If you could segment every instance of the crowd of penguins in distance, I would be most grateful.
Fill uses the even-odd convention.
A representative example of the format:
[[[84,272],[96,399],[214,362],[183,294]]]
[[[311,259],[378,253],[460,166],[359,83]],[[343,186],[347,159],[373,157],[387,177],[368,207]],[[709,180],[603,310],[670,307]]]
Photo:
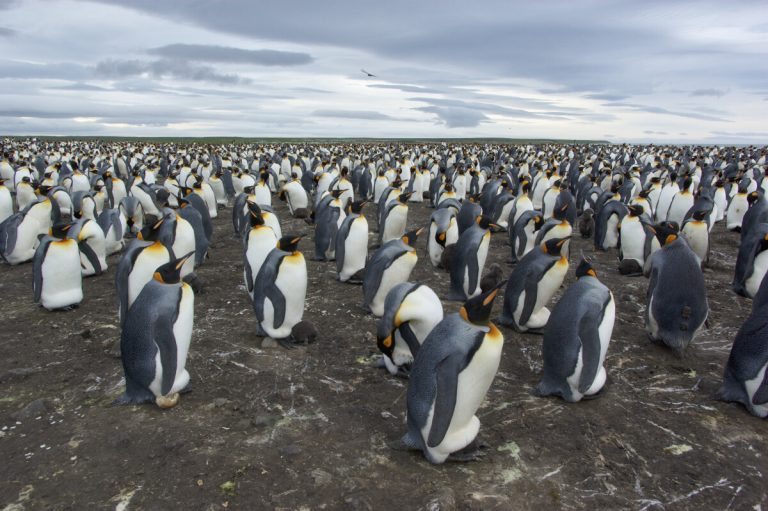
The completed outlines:
[[[518,332],[542,333],[543,374],[535,393],[574,402],[598,396],[606,381],[605,359],[616,315],[614,299],[583,253],[575,269],[577,278],[550,311],[547,305],[561,286],[569,268],[569,241],[574,234],[593,239],[596,250],[617,250],[621,275],[648,277],[645,328],[650,339],[682,354],[707,321],[708,305],[703,269],[708,261],[710,231],[719,220],[741,235],[732,290],[753,300],[753,308],[734,340],[718,398],[741,403],[759,418],[768,416],[768,234],[768,151],[764,148],[451,144],[289,144],[220,146],[5,139],[0,170],[0,257],[11,266],[33,260],[34,300],[48,310],[75,308],[83,299],[82,278],[105,272],[107,256],[122,251],[115,274],[125,391],[116,404],[155,403],[164,409],[176,405],[190,378],[185,366],[193,328],[195,294],[200,284],[194,269],[205,262],[213,231],[211,219],[230,206],[235,235],[242,243],[245,287],[251,298],[260,336],[271,337],[286,348],[313,341],[319,332],[303,318],[308,277],[299,234],[284,233],[272,205],[273,197],[286,202],[291,215],[314,226],[314,260],[335,262],[338,281],[362,285],[362,306],[378,318],[376,337],[382,364],[390,374],[407,377],[407,433],[390,447],[420,451],[432,464],[479,457],[477,410],[497,373],[504,337],[493,321]],[[463,302],[457,313],[444,315],[441,299],[427,285],[408,281],[417,260],[415,241],[425,235],[429,264],[449,272],[450,294],[443,299]],[[512,272],[506,280],[497,261],[486,265],[491,233],[508,234]],[[409,207],[433,207],[429,224],[415,230],[408,223]],[[369,251],[369,225],[362,211],[367,204],[377,210],[378,243]],[[492,321],[493,301],[504,285],[502,312]]]

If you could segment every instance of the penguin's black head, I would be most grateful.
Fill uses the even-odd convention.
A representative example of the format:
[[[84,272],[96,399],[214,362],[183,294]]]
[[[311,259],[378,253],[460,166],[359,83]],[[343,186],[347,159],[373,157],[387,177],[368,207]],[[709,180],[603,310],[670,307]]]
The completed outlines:
[[[577,279],[584,277],[598,277],[593,267],[582,253],[582,258],[577,268],[575,274]]]
[[[506,283],[503,279],[487,291],[475,297],[465,301],[459,312],[460,316],[466,321],[476,325],[486,326],[490,323],[490,319],[493,303],[499,291]]]
[[[28,184],[31,184],[31,180],[29,176],[23,176],[21,180],[21,182]]]
[[[168,200],[170,196],[170,192],[165,188],[161,188],[155,191],[156,201],[159,207],[167,207],[168,203]]]
[[[74,224],[70,223],[55,223],[49,231],[49,234],[54,237],[60,239],[65,239],[68,232]]]
[[[450,192],[453,191],[453,187],[451,183],[446,183],[444,187],[444,191],[446,192]]]
[[[243,188],[243,192],[249,195],[253,194],[254,190],[254,186],[247,186]]]
[[[350,203],[348,207],[353,214],[361,214],[364,206],[369,202],[364,200],[362,201],[355,201]]]
[[[405,192],[407,193],[403,193],[398,196],[398,200],[401,204],[405,204],[407,203],[409,198],[413,195],[413,192]]]
[[[482,215],[477,217],[477,224],[483,229],[488,229],[494,227],[498,227],[493,222],[492,218],[485,215]]]
[[[633,204],[628,206],[628,210],[631,215],[634,216],[641,216],[644,212],[644,207],[641,205],[637,204]]]
[[[295,253],[298,251],[298,244],[300,240],[304,237],[304,235],[294,234],[287,234],[281,238],[278,242],[278,248],[286,252]]]
[[[262,211],[258,204],[251,201],[247,201],[247,205],[249,212],[249,220],[251,227],[264,224],[264,220],[262,216]]]
[[[557,220],[562,221],[566,219],[566,214],[568,210],[568,203],[564,204],[559,208],[554,209],[553,214],[553,218]]]
[[[569,237],[565,238],[553,238],[546,241],[541,244],[541,248],[544,253],[551,255],[560,255],[563,248],[570,239]]]
[[[708,213],[706,210],[697,210],[692,214],[692,218],[697,221],[702,221],[707,217]]]
[[[145,224],[137,236],[138,240],[151,241],[157,241],[157,237],[160,229],[164,221],[164,218],[158,218],[153,215],[146,215],[145,220]]]
[[[526,180],[521,183],[522,189],[522,193],[524,194],[528,194],[530,191],[530,183]]]
[[[335,189],[330,191],[330,195],[335,199],[338,199],[344,192],[344,190],[339,189]]]
[[[756,203],[759,198],[759,194],[757,191],[753,191],[747,195],[747,201],[749,205]]]
[[[545,220],[544,219],[542,215],[539,214],[534,217],[533,216],[534,224],[534,228],[535,230],[539,230],[543,225]]]
[[[642,198],[647,198],[649,195],[649,190],[645,189],[639,192],[638,196]]]
[[[191,256],[194,255],[194,251],[193,251],[177,259],[175,259],[158,267],[153,275],[154,280],[167,284],[175,284],[179,283],[181,279],[180,272],[182,267]]]
[[[683,190],[688,190],[690,187],[692,183],[692,179],[690,176],[686,176],[684,180],[683,186]]]
[[[653,227],[656,236],[659,242],[662,246],[669,244],[676,240],[678,236],[679,230],[678,224],[675,222],[670,222],[668,221],[657,224]]]
[[[406,232],[401,238],[403,242],[410,246],[414,246],[417,240],[419,235],[421,235],[424,229],[420,227],[419,229]]]

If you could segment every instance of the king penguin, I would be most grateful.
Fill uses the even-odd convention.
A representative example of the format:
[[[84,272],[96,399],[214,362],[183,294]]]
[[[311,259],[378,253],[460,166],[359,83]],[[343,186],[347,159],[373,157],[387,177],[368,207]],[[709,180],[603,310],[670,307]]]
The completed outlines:
[[[248,202],[249,214],[249,222],[250,228],[247,232],[243,241],[244,249],[244,279],[246,290],[251,298],[253,298],[254,286],[255,278],[268,255],[277,245],[278,239],[272,228],[266,225],[262,216],[260,207],[254,202]]]
[[[125,393],[113,404],[138,404],[154,402],[161,408],[170,408],[178,404],[180,394],[188,385],[190,376],[185,367],[192,335],[194,316],[194,293],[190,286],[181,280],[180,271],[186,259],[192,257],[192,252],[179,259],[175,259],[159,266],[153,274],[152,278],[144,287],[127,313],[121,335],[121,353],[126,385]]]
[[[407,375],[411,365],[418,352],[421,345],[437,323],[443,319],[443,310],[441,302],[433,290],[426,285],[409,282],[405,282],[396,285],[389,291],[385,300],[384,313],[377,324],[377,345],[382,353],[382,363],[391,375]]]
[[[366,264],[363,282],[363,308],[380,318],[384,313],[384,303],[387,295],[394,286],[408,280],[418,258],[416,250],[414,246],[423,229],[406,233],[402,238],[387,242],[374,252]]]
[[[171,249],[158,240],[159,230],[163,222],[162,218],[153,224],[145,226],[134,241],[126,249],[118,263],[115,278],[115,285],[118,301],[118,310],[121,326],[124,322],[127,312],[147,282],[152,280],[154,273],[158,267],[169,262],[171,258]]]
[[[459,235],[459,231],[456,219],[456,214],[454,208],[439,208],[434,211],[430,217],[427,248],[431,264],[435,267],[440,267],[443,253],[446,247],[454,244],[458,241]]]
[[[550,239],[528,253],[518,264],[510,275],[504,295],[504,304],[502,314],[497,320],[499,324],[511,327],[519,332],[527,332],[540,333],[549,320],[550,312],[545,306],[562,284],[569,266],[568,261],[564,254],[567,252],[568,239]]]
[[[253,306],[258,323],[258,335],[271,337],[289,349],[294,341],[292,337],[294,327],[302,321],[307,287],[307,266],[303,255],[298,249],[298,244],[303,235],[286,235],[279,240],[276,248],[272,250],[264,261],[254,281]]]
[[[367,257],[368,243],[368,222],[362,211],[367,201],[356,201],[349,204],[349,213],[344,219],[337,233],[335,242],[336,246],[335,255],[338,281],[358,284],[363,283],[359,273],[364,269]]]
[[[510,226],[509,233],[509,242],[511,249],[511,256],[508,262],[515,264],[534,248],[538,232],[544,224],[544,219],[540,212],[536,210],[526,210],[519,216],[517,221],[514,226]]]
[[[40,243],[35,252],[33,262],[33,279],[34,301],[49,310],[66,309],[77,305],[83,300],[82,279],[80,268],[80,254],[76,240],[67,238],[67,233],[73,225],[59,223],[52,227],[49,235],[41,238]]]
[[[497,287],[466,301],[459,311],[445,317],[435,326],[422,345],[411,369],[407,393],[407,414],[408,430],[405,436],[391,447],[421,451],[429,463],[438,464],[447,460],[468,461],[476,459],[481,455],[479,443],[475,442],[481,423],[475,414],[486,395],[498,369],[504,340],[502,333],[490,320],[491,310],[498,291]]]
[[[535,392],[540,396],[557,395],[570,402],[596,397],[605,384],[607,376],[603,365],[612,333],[616,316],[614,299],[610,290],[600,282],[591,264],[583,258],[576,271],[577,281],[568,288],[553,309],[544,332],[542,348],[543,376]]]
[[[704,324],[708,315],[708,305],[705,282],[698,259],[683,237],[679,237],[674,225],[666,224],[657,224],[655,229],[662,248],[652,255],[646,271],[650,278],[648,287],[645,314],[646,331],[653,342],[664,343],[680,356]]]
[[[477,219],[476,224],[469,228],[460,235],[455,247],[450,268],[450,291],[446,299],[457,301],[462,301],[480,294],[480,282],[488,252],[491,235],[490,230],[494,225],[489,217],[483,215]]]
[[[759,289],[753,300],[753,307],[750,315],[741,326],[733,343],[723,376],[723,384],[717,394],[717,398],[724,401],[741,403],[755,416],[763,418],[768,417],[768,279],[763,279]]]

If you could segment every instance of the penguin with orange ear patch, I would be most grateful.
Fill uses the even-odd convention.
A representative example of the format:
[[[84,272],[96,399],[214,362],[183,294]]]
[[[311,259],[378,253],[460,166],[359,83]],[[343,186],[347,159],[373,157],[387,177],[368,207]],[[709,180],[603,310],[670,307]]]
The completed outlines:
[[[170,261],[156,268],[152,278],[144,287],[127,313],[121,336],[121,354],[126,384],[125,393],[113,404],[137,404],[153,402],[162,408],[170,408],[178,403],[180,393],[187,387],[190,377],[185,367],[194,322],[194,293],[191,287],[181,280],[181,269],[186,261],[193,256],[193,251],[181,258]]]
[[[407,396],[407,411],[408,433],[400,440],[389,445],[398,450],[419,450],[431,463],[438,464],[447,461],[474,461],[483,454],[476,439],[481,423],[475,414],[486,395],[498,369],[503,345],[503,335],[490,319],[493,302],[503,281],[490,290],[466,301],[458,313],[450,314],[434,327],[424,341],[411,368]]]
[[[657,224],[654,228],[662,248],[653,253],[647,268],[647,274],[650,278],[647,293],[647,304],[645,312],[646,331],[653,342],[663,343],[680,355],[690,343],[704,324],[708,315],[708,305],[705,282],[698,258],[683,237],[679,237],[677,226],[674,222]]]
[[[557,395],[570,402],[596,397],[606,383],[607,376],[603,365],[611,337],[615,319],[615,302],[609,289],[599,281],[590,263],[584,257],[576,270],[577,281],[568,288],[555,306],[545,329],[542,347],[543,363],[543,376],[535,392],[540,396]]]
[[[302,320],[307,288],[307,266],[303,255],[298,249],[298,244],[303,235],[286,235],[279,240],[276,248],[271,251],[262,264],[255,278],[253,289],[253,306],[258,323],[258,335],[271,337],[287,348],[291,348],[293,329]]]
[[[432,213],[429,226],[427,248],[431,263],[435,267],[440,267],[443,252],[447,246],[454,244],[458,241],[459,236],[459,232],[456,213],[453,208],[441,208]]]

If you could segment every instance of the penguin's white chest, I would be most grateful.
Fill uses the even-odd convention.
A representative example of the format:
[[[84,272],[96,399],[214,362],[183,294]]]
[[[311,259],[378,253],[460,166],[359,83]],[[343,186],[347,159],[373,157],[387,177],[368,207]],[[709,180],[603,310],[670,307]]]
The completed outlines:
[[[750,297],[754,297],[756,294],[765,275],[768,270],[768,249],[759,253],[755,258],[753,264],[753,271],[751,276],[745,281],[745,287],[747,292]]]
[[[285,307],[284,320],[280,326],[274,325],[274,307],[269,298],[265,298],[264,309],[264,321],[262,326],[270,336],[280,339],[289,337],[294,326],[302,320],[307,286],[307,273],[306,262],[300,252],[283,258],[275,281],[275,285],[285,297]]]
[[[746,194],[737,194],[732,200],[728,208],[726,222],[727,220],[727,229],[732,230],[741,226],[744,215],[748,208],[748,203],[746,199]]]
[[[152,278],[154,273],[159,266],[169,262],[170,259],[168,251],[164,246],[158,244],[147,247],[137,257],[128,279],[128,307],[130,307],[144,287]]]
[[[362,215],[352,221],[346,238],[344,241],[344,258],[342,271],[340,276],[342,280],[346,280],[365,267],[367,256],[368,232],[368,226],[366,218]]]
[[[618,224],[620,220],[618,214],[613,214],[609,216],[606,222],[604,237],[603,242],[603,248],[606,249],[615,248],[618,244]]]
[[[254,280],[268,254],[277,246],[277,239],[272,229],[266,226],[256,227],[250,230],[245,256],[251,270],[252,277]],[[246,282],[246,289],[253,287],[253,282]]]
[[[768,364],[765,364],[753,379],[744,381],[744,386],[750,402],[750,406],[753,412],[758,416],[763,418],[768,417],[768,404],[755,405],[752,401],[753,397],[764,381],[765,374],[768,369]]]
[[[384,232],[382,238],[382,244],[393,239],[396,239],[400,237],[405,233],[408,211],[408,207],[404,205],[397,205],[389,211],[385,221]]]
[[[707,255],[709,247],[709,231],[706,222],[691,220],[684,225],[682,231],[686,238],[691,248],[698,258],[700,263],[707,260]]]
[[[40,297],[40,302],[43,307],[50,310],[66,307],[80,303],[83,299],[82,282],[82,277],[80,269],[80,254],[76,240],[63,240],[51,242],[41,267],[42,279],[42,287]]]
[[[375,294],[370,307],[374,315],[381,317],[384,313],[384,303],[387,293],[397,284],[407,281],[417,261],[417,255],[415,249],[405,253],[393,261],[391,265],[382,273],[380,285]]]
[[[546,305],[562,284],[565,276],[569,267],[568,262],[565,258],[561,258],[544,273],[539,281],[537,288],[537,293],[536,302],[534,308],[534,313]]]
[[[633,259],[642,265],[644,261],[645,237],[645,231],[642,224],[637,217],[632,217],[626,216],[621,224],[621,229],[620,233],[622,254],[624,259]]]

